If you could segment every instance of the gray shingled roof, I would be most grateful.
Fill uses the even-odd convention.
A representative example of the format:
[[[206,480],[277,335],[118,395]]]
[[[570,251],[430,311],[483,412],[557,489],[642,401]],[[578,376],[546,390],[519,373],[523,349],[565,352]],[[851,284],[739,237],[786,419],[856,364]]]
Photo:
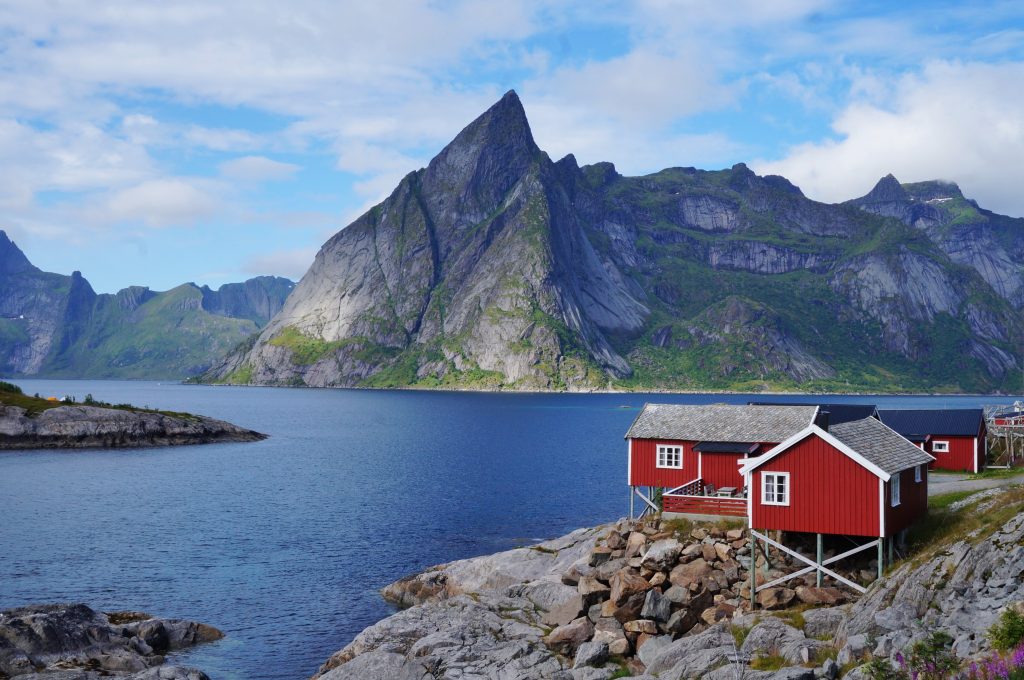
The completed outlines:
[[[829,428],[829,433],[888,474],[892,474],[915,466],[932,462],[932,457],[875,418],[866,418],[835,425]]]
[[[646,404],[626,434],[626,438],[671,439],[694,441],[737,442],[781,442],[810,425],[817,409],[812,405],[696,405]]]

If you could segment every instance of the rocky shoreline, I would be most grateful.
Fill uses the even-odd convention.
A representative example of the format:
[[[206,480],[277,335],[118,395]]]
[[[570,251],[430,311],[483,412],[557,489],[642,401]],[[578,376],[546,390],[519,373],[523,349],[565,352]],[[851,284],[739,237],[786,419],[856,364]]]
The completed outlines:
[[[200,416],[82,405],[65,405],[47,409],[32,415],[25,408],[11,405],[0,405],[0,450],[52,448],[106,448],[167,446],[227,442],[249,442],[265,439],[266,435],[216,419]]]
[[[139,612],[98,612],[83,604],[52,604],[22,607],[0,611],[0,678],[30,677],[51,680],[97,680],[102,677],[123,678],[127,680],[210,680],[206,674],[194,668],[165,664],[167,654],[199,644],[222,639],[223,633],[212,626],[187,620],[158,618]]]
[[[968,535],[901,565],[861,596],[833,587],[815,588],[812,578],[759,592],[757,611],[750,612],[745,596],[749,596],[749,549],[743,529],[697,527],[683,536],[666,525],[635,525],[624,522],[583,530],[537,545],[438,566],[386,586],[383,596],[405,609],[365,629],[351,643],[331,656],[314,677],[324,680],[405,680],[476,679],[607,680],[616,677],[674,680],[686,678],[866,678],[862,664],[873,658],[890,659],[937,630],[951,635],[954,654],[965,660],[990,651],[985,633],[1004,609],[1024,606],[1024,514],[1017,515],[987,535]],[[759,556],[758,582],[797,570],[773,553],[770,570],[762,574],[763,556]],[[976,502],[967,512],[984,512],[998,497]]]

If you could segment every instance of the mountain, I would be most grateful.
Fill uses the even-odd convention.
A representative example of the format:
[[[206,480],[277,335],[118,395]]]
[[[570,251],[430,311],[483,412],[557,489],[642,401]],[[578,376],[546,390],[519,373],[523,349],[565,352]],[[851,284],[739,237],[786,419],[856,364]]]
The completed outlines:
[[[561,389],[596,388],[898,390],[1021,390],[1022,346],[1020,264],[1021,221],[992,214],[932,183],[905,186],[887,177],[864,199],[841,205],[815,203],[782,176],[757,176],[742,163],[722,172],[673,167],[644,177],[623,177],[609,162],[580,167],[571,154],[555,163],[536,146],[519,98],[511,91],[467,127],[424,168],[406,175],[390,196],[326,242],[284,306],[252,343],[241,347],[203,377],[208,381],[250,384]],[[977,234],[1003,249],[971,247]]]
[[[188,283],[162,293],[138,286],[123,289],[115,294],[96,294],[78,271],[69,276],[43,272],[31,264],[22,251],[0,230],[0,370],[5,374],[84,378],[183,378],[204,370],[262,327],[280,308],[295,284],[278,277],[258,277],[239,284],[227,284],[215,291]]]

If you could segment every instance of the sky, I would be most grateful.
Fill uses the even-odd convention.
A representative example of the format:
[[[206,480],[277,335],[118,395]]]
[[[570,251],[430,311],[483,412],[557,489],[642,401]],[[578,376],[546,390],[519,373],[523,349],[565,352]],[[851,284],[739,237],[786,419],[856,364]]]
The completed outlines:
[[[672,165],[716,169],[744,161],[759,174],[783,174],[816,200],[837,202],[865,194],[887,172],[905,182],[939,179],[958,182],[965,194],[996,213],[1024,215],[1024,2],[831,2],[824,0],[664,0],[371,2],[219,0],[66,0],[0,0],[0,225],[41,269],[68,274],[79,269],[99,293],[139,284],[163,291],[187,281],[214,286],[267,273],[300,279],[322,242],[387,195],[404,174],[424,166],[453,136],[510,88],[520,93],[538,145],[556,159],[572,152],[581,164],[611,160],[624,175],[646,174]]]

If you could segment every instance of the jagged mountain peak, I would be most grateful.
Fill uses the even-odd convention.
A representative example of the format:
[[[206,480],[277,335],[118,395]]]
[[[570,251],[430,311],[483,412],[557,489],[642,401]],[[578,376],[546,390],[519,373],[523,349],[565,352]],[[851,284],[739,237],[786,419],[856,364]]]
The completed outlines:
[[[857,202],[868,203],[878,203],[901,202],[909,200],[909,196],[903,187],[893,174],[890,173],[880,179],[869,193],[857,200]]]
[[[30,262],[24,254],[17,246],[14,242],[10,240],[5,231],[0,230],[0,275],[6,275],[22,273],[28,271],[39,271]]]

